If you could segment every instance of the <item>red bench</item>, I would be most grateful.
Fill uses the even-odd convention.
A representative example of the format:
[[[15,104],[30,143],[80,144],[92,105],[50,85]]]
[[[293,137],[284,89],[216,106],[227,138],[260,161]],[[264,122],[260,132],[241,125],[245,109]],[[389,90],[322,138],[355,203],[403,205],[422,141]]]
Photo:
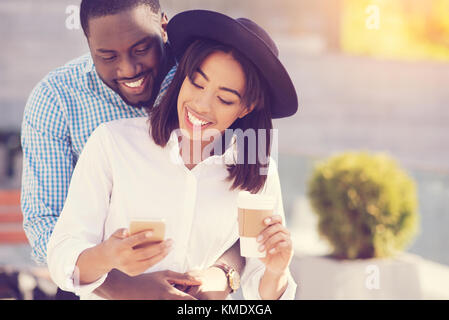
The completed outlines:
[[[22,223],[23,219],[20,206],[20,190],[0,190],[0,244],[14,244],[29,243],[23,229]]]

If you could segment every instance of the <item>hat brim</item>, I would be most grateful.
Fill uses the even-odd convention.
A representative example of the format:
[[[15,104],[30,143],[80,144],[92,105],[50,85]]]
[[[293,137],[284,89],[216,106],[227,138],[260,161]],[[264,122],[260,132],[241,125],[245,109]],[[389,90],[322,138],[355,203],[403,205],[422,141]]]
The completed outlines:
[[[237,21],[225,15],[216,12],[204,10],[193,10],[179,13],[170,20],[167,27],[168,37],[174,54],[179,62],[187,48],[195,38],[208,38],[230,46],[238,50],[256,65],[270,87],[271,91],[272,101],[271,112],[272,118],[280,118],[292,116],[298,111],[298,99],[295,88],[291,80],[289,75],[278,58],[270,49],[264,41],[256,34]]]

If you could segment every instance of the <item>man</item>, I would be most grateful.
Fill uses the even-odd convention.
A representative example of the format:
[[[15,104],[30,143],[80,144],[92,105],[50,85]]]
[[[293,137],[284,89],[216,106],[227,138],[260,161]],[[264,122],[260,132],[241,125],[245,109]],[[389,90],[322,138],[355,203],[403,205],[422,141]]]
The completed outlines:
[[[80,9],[81,23],[91,52],[48,74],[33,90],[26,105],[22,126],[22,146],[24,156],[22,190],[22,209],[24,217],[24,228],[32,248],[32,255],[35,261],[42,264],[46,262],[46,245],[64,204],[74,166],[90,134],[101,123],[123,118],[146,116],[145,107],[151,107],[155,102],[159,92],[164,93],[175,71],[173,60],[168,43],[166,28],[168,21],[167,17],[161,10],[158,0],[83,0]],[[236,279],[229,279],[234,267],[240,274],[243,267],[237,244],[218,260],[219,266],[195,274],[204,284],[191,288],[193,276],[169,271],[146,274],[136,277],[130,277],[116,270],[110,272],[105,282],[96,292],[100,296],[111,299],[184,299],[203,298],[225,298],[231,290],[227,284]],[[214,296],[208,295],[204,290],[213,288]],[[72,298],[59,291],[58,298]]]

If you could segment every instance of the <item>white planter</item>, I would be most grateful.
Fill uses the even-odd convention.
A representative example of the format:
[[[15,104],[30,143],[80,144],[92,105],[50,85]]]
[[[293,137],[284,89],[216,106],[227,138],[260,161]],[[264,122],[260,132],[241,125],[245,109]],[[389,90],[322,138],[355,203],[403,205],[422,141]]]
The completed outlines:
[[[296,299],[305,300],[310,299],[323,300],[338,300],[343,299],[354,300],[370,300],[383,299],[388,300],[405,299],[449,299],[449,268],[444,266],[429,262],[417,256],[409,254],[401,254],[396,257],[388,259],[348,260],[339,261],[322,256],[306,256],[296,255],[293,260],[290,269],[298,285]]]

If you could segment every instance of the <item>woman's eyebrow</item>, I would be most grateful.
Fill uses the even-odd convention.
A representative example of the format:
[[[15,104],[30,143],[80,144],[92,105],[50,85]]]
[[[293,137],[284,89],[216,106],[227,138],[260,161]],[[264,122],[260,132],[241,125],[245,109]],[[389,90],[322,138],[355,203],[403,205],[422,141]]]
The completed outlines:
[[[220,90],[226,91],[235,94],[240,100],[241,98],[241,96],[237,90],[236,92],[236,90],[224,87],[219,87]],[[199,68],[198,67],[197,71],[205,80],[209,81],[209,79],[205,73]]]
[[[236,95],[240,99],[242,98],[238,91],[236,91],[236,90],[224,87],[220,87],[219,89],[225,91],[227,91]]]
[[[203,71],[199,68],[198,67],[197,71],[205,80],[209,81],[209,79]]]

